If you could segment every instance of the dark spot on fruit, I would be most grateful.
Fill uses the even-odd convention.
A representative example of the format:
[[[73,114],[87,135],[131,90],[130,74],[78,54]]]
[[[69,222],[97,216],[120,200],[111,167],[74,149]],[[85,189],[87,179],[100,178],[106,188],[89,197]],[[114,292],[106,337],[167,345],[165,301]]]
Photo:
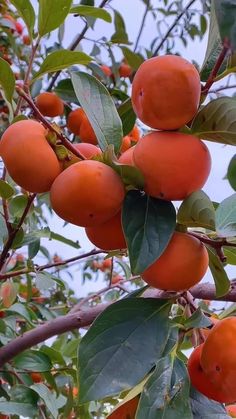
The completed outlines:
[[[160,192],[159,196],[162,198],[164,198],[164,193]]]
[[[219,371],[221,370],[220,366],[216,366],[216,371],[220,372]]]
[[[89,217],[92,218],[94,216],[91,212],[91,214],[89,214]]]
[[[140,90],[139,95],[142,96],[143,96],[143,90]]]

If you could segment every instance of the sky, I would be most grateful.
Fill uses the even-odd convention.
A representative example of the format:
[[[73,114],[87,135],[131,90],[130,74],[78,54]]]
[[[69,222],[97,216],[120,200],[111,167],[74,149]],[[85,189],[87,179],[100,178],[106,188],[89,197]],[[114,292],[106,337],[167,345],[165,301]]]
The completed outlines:
[[[212,200],[220,202],[234,192],[230,186],[227,180],[223,180],[230,160],[234,153],[233,147],[210,142],[206,142],[211,154],[212,160],[212,169],[209,178],[204,187],[204,191],[209,195]],[[145,7],[141,0],[113,0],[111,4],[113,8],[119,10],[125,20],[130,41],[135,42],[139,29]],[[72,225],[68,225],[63,228],[64,221],[55,215],[49,218],[49,226],[52,230],[64,235],[73,240],[79,240],[84,251],[88,251],[93,248],[84,233],[84,229]],[[178,48],[184,58],[195,61],[201,66],[205,54],[207,42],[207,36],[200,42],[197,39],[189,43],[186,49],[180,44]],[[74,38],[82,29],[84,24],[80,18],[75,18],[69,15],[65,28],[65,34],[63,44],[65,48],[72,42]],[[90,283],[82,288],[81,285],[81,276],[79,271],[72,269],[74,279],[71,285],[79,296],[86,295],[88,291],[94,291],[101,288],[101,283]],[[114,25],[97,19],[94,30],[94,33],[91,29],[86,36],[91,39],[96,35],[97,40],[104,35],[108,37],[114,33]],[[57,252],[63,259],[77,255],[78,251],[68,246],[62,245],[58,243],[45,241],[43,240],[44,244],[53,252]],[[153,38],[155,29],[151,15],[146,22],[140,42],[141,45],[148,45]],[[83,41],[82,46],[84,51],[88,53],[91,51],[92,44],[88,41]],[[234,272],[234,267],[227,267],[230,278],[233,278]],[[57,39],[55,30],[48,42],[51,43]],[[119,48],[115,48],[116,56],[120,60],[122,57]],[[211,274],[208,272],[204,280],[208,281],[212,281]],[[108,57],[104,53],[104,63],[109,64]]]

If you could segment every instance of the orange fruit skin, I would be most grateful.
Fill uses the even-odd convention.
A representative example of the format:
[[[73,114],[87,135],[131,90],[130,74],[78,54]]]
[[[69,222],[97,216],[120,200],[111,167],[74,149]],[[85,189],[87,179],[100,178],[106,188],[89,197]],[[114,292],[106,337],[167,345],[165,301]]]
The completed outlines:
[[[194,117],[197,112],[199,104],[201,92],[201,87],[199,73],[193,65],[182,57],[171,55],[165,55],[152,58],[147,60],[141,64],[134,77],[132,87],[132,95],[131,97],[134,110],[139,119],[147,125],[147,126],[161,130],[174,130],[178,129],[187,123]]]
[[[23,43],[26,45],[30,45],[31,43],[31,41],[28,35],[24,35],[23,38]]]
[[[85,160],[74,164],[66,169],[57,177],[52,186],[50,194],[52,207],[57,214],[63,219],[73,224],[85,227],[95,226],[104,223],[114,216],[120,210],[125,194],[124,186],[119,176],[108,166],[100,162],[91,160]]]
[[[111,269],[112,265],[112,260],[110,257],[109,259],[105,259],[101,264],[100,269],[103,273],[104,272]]]
[[[107,417],[107,419],[135,419],[135,417],[139,401],[139,396],[136,396],[136,397],[130,400],[118,408]]]
[[[122,227],[121,220],[121,212],[119,211],[116,215],[104,223],[93,227],[89,227],[85,229],[87,235],[90,241],[97,247],[103,250],[110,250],[123,249],[127,248],[127,247]]]
[[[114,275],[112,278],[111,283],[112,284],[114,285],[118,283],[123,279],[122,276],[121,276],[117,274],[118,275]]]
[[[157,260],[140,275],[149,285],[162,290],[175,291],[180,291],[187,290],[199,282],[207,271],[209,261],[208,253],[204,245],[196,238],[185,233],[175,232],[174,233],[167,247],[158,260]]]
[[[103,154],[100,148],[92,144],[88,143],[76,143],[78,144],[73,144],[76,149],[87,159],[90,159],[95,156]]]
[[[141,135],[139,128],[135,125],[129,134],[130,137],[132,137],[131,140],[136,142],[140,139]]]
[[[0,142],[0,154],[12,179],[22,188],[30,192],[40,193],[49,191],[52,184],[55,179],[61,172],[61,166],[53,150],[48,143],[45,137],[46,131],[44,127],[39,122],[31,120],[22,120],[10,125],[4,133]]]
[[[31,379],[34,381],[32,382],[39,383],[43,381],[43,379],[42,375],[38,372],[32,372],[30,373]]]
[[[236,317],[228,317],[218,322],[210,332],[204,344],[201,356],[201,365],[205,373],[209,378],[217,387],[222,388],[233,398],[228,402],[232,402],[236,401],[236,360],[235,345],[234,345],[236,338]]]
[[[100,67],[103,72],[107,77],[111,77],[112,73],[111,69],[109,69],[111,68],[105,65],[103,65]]]
[[[128,64],[122,63],[119,68],[118,70],[120,77],[129,77],[132,73],[132,69]]]
[[[80,127],[80,131],[79,135],[82,142],[89,143],[94,144],[92,145],[97,145],[97,138],[91,124],[90,123],[86,115],[85,115],[84,119],[83,119]]]
[[[80,127],[83,119],[84,119],[85,115],[85,113],[83,109],[81,107],[70,112],[68,116],[67,125],[68,128],[73,134],[78,135],[79,135],[80,131]]]
[[[201,140],[194,136],[177,132],[151,132],[139,140],[136,145],[134,152],[134,163],[144,175],[145,183],[145,190],[148,195],[167,200],[183,200],[193,192],[203,187],[209,175],[211,167],[211,157],[207,147]]]
[[[226,405],[226,410],[227,414],[234,418],[236,418],[236,405],[228,405],[227,407]]]
[[[56,94],[48,92],[45,92],[38,95],[35,100],[37,106],[42,115],[50,117],[54,117],[62,115],[64,111],[64,105],[62,100]]]
[[[218,402],[223,403],[230,402],[231,398],[229,395],[222,390],[215,387],[214,382],[211,382],[204,372],[201,366],[200,361],[201,356],[204,344],[201,344],[194,349],[190,356],[188,360],[187,367],[191,383],[198,391],[207,397]]]
[[[122,140],[121,146],[120,148],[120,152],[122,153],[128,150],[131,146],[131,140],[130,136],[126,135],[128,136],[123,137]]]
[[[120,156],[118,160],[120,162],[118,163],[134,166],[134,161],[133,157],[134,151],[135,146],[131,147]]]

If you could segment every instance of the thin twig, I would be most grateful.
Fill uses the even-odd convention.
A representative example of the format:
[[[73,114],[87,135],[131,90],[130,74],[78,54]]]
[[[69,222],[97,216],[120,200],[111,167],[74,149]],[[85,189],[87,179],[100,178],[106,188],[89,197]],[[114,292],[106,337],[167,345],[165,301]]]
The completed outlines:
[[[182,17],[193,4],[196,0],[191,0],[188,4],[176,18],[173,23],[167,31],[165,35],[163,37],[161,41],[154,51],[153,56],[156,56],[159,52],[162,47],[172,31],[175,27],[179,21]]]
[[[145,21],[150,7],[150,0],[148,0],[146,4],[146,8],[144,13],[143,16],[142,20],[138,34],[134,47],[134,52],[136,51],[138,46],[139,42],[140,39],[145,25]]]

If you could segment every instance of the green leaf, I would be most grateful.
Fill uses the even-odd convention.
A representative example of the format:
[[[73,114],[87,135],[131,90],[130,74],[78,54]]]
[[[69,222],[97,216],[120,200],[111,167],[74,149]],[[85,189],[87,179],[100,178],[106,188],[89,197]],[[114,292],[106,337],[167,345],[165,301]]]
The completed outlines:
[[[124,136],[130,133],[135,124],[136,119],[136,115],[134,112],[130,98],[129,98],[123,102],[118,108],[118,113],[121,119],[123,128],[123,134]]]
[[[94,77],[88,74],[81,72],[72,72],[71,74],[73,86],[77,97],[81,105],[86,113],[91,124],[95,132],[100,148],[104,151],[110,143],[114,145],[115,152],[118,152],[120,147],[123,134],[122,131],[122,124],[114,103],[109,93],[103,84]]]
[[[57,233],[53,232],[47,227],[40,230],[35,230],[25,235],[23,242],[24,245],[29,245],[30,243],[34,243],[37,239],[44,238],[46,238],[50,240],[55,240],[67,245],[68,245],[76,249],[80,248],[79,242],[76,242]]]
[[[112,36],[111,38],[111,42],[116,43],[129,44],[128,35],[126,31],[125,23],[123,18],[121,14],[117,11],[115,9],[114,14],[115,32]]]
[[[12,199],[11,200],[9,204],[9,207],[10,213],[13,217],[17,218],[21,217],[26,206],[28,202],[27,196],[25,195],[18,195]]]
[[[222,49],[222,44],[219,32],[219,28],[217,22],[215,12],[214,1],[211,2],[210,23],[208,41],[207,48],[203,64],[201,70],[200,75],[202,81],[206,81],[208,78],[219,56]],[[225,59],[220,68],[219,73],[225,70],[227,63],[227,59]]]
[[[230,282],[226,272],[222,263],[217,255],[215,250],[206,245],[209,257],[209,267],[211,271],[215,283],[216,291],[216,296],[217,298],[221,297],[225,295],[229,292],[230,288]]]
[[[28,257],[29,259],[33,259],[36,256],[40,249],[40,239],[38,239],[28,245]]]
[[[39,0],[39,17],[38,26],[39,36],[43,36],[48,33],[59,27],[64,21],[70,10],[72,2],[72,0]]]
[[[214,0],[215,12],[221,38],[222,44],[226,39],[230,46],[234,51],[236,47],[236,6],[234,1],[230,0]]]
[[[216,230],[219,236],[226,237],[235,236],[236,234],[236,193],[233,194],[222,201],[219,205],[216,210]]]
[[[234,98],[226,97],[221,97],[210,102],[197,114],[193,122],[191,129],[191,133],[203,139],[220,143],[231,145],[236,145],[236,122],[235,118],[236,108],[236,101]]]
[[[11,307],[15,300],[16,299],[19,286],[19,285],[9,280],[1,284],[0,289],[0,299],[2,303],[3,307],[7,308]]]
[[[30,325],[34,327],[35,326],[31,319],[31,313],[33,313],[27,306],[27,309],[25,304],[17,303],[16,303],[10,307],[9,311],[13,312],[18,314],[27,320]]]
[[[168,315],[170,307],[169,302],[153,299],[130,298],[119,301],[108,307],[95,321],[81,341],[79,348],[79,358],[80,402],[83,403],[113,395],[130,388],[138,384],[154,365],[156,361],[161,357],[167,341],[169,332],[169,324]]]
[[[124,201],[122,213],[122,222],[126,239],[128,246],[131,269],[134,274],[140,274],[159,258],[167,246],[174,232],[176,224],[176,215],[174,206],[171,202],[157,199],[143,194],[138,191],[129,191],[126,196]]]
[[[225,257],[226,255],[227,260],[227,264],[234,265],[236,265],[236,247],[234,248],[235,247],[230,247],[224,246],[223,249]]]
[[[52,366],[50,359],[46,354],[39,351],[33,350],[28,350],[16,356],[13,361],[14,367],[20,370],[33,371],[42,372],[50,370]]]
[[[193,314],[182,323],[186,329],[193,328],[205,328],[211,326],[212,324],[211,320],[206,316],[203,313],[200,307],[193,313]]]
[[[143,175],[139,169],[134,166],[119,163],[114,153],[114,149],[113,145],[110,145],[105,152],[101,155],[95,157],[95,159],[104,163],[108,165],[114,169],[122,179],[123,183],[132,187],[143,189],[144,185],[144,179]]]
[[[70,13],[78,14],[79,15],[84,16],[88,16],[92,17],[96,19],[101,19],[109,23],[113,22],[112,21],[111,14],[110,16],[109,12],[99,7],[95,7],[82,5],[77,5],[73,7],[72,7],[70,11]]]
[[[44,345],[40,347],[40,351],[47,355],[50,358],[51,362],[62,365],[64,365],[66,364],[64,359],[61,353],[62,352],[56,351],[54,348]]]
[[[5,181],[4,180],[0,179],[0,196],[4,199],[8,199],[12,196],[14,195],[14,189],[10,184]]]
[[[233,189],[236,190],[236,153],[232,158],[229,164],[227,172],[227,177],[230,184]]]
[[[159,360],[153,373],[145,385],[141,395],[136,415],[136,419],[191,419],[192,417],[191,409],[189,399],[189,380],[187,370],[183,362],[178,359],[173,360],[170,355]]]
[[[55,283],[52,278],[52,277],[49,273],[45,272],[40,272],[36,274],[36,287],[40,289],[41,290],[47,290],[55,287]]]
[[[2,401],[0,401],[0,411],[2,414],[13,415],[32,418],[34,415],[38,413],[38,408],[31,404],[25,403],[21,403],[10,401],[6,402]]]
[[[141,55],[134,52],[130,49],[126,47],[122,46],[121,49],[128,63],[131,67],[132,69],[136,71],[144,61],[144,59]]]
[[[8,62],[1,58],[0,59],[0,85],[2,88],[4,92],[6,98],[9,103],[13,102],[12,101],[15,85],[15,79],[14,74]]]
[[[60,70],[65,69],[75,64],[87,65],[92,59],[86,54],[82,52],[72,51],[63,49],[61,50],[55,51],[48,55],[41,66],[39,70],[34,76],[33,80],[43,76],[45,74],[54,72]]]
[[[195,192],[194,192],[185,199],[181,204],[177,214],[177,219],[178,223],[183,224],[188,227],[201,227],[215,231],[215,210],[213,205],[210,199],[204,191],[200,190]]]
[[[29,403],[34,406],[37,407],[38,397],[38,395],[32,390],[24,385],[15,385],[11,390],[11,400],[15,402],[24,403]]]
[[[35,391],[40,397],[44,402],[46,406],[53,418],[57,419],[58,418],[58,414],[57,401],[54,393],[50,391],[46,385],[39,383],[31,386],[31,389]]]
[[[79,249],[81,246],[80,247],[79,242],[76,242],[57,233],[53,232],[51,232],[50,237],[50,239],[58,241],[62,243],[70,246],[76,249]]]
[[[191,406],[194,419],[229,419],[229,416],[227,414],[223,405],[219,403],[209,399],[202,394],[198,392],[193,388],[191,388],[190,397]]]
[[[71,79],[67,78],[67,79],[60,80],[54,90],[56,94],[60,96],[62,100],[67,101],[65,102],[70,102],[78,104],[78,100],[75,94],[74,89],[72,84]]]
[[[11,3],[14,5],[22,19],[23,19],[27,27],[30,38],[31,38],[32,40],[35,21],[35,14],[34,9],[30,1],[28,0],[11,0]]]

